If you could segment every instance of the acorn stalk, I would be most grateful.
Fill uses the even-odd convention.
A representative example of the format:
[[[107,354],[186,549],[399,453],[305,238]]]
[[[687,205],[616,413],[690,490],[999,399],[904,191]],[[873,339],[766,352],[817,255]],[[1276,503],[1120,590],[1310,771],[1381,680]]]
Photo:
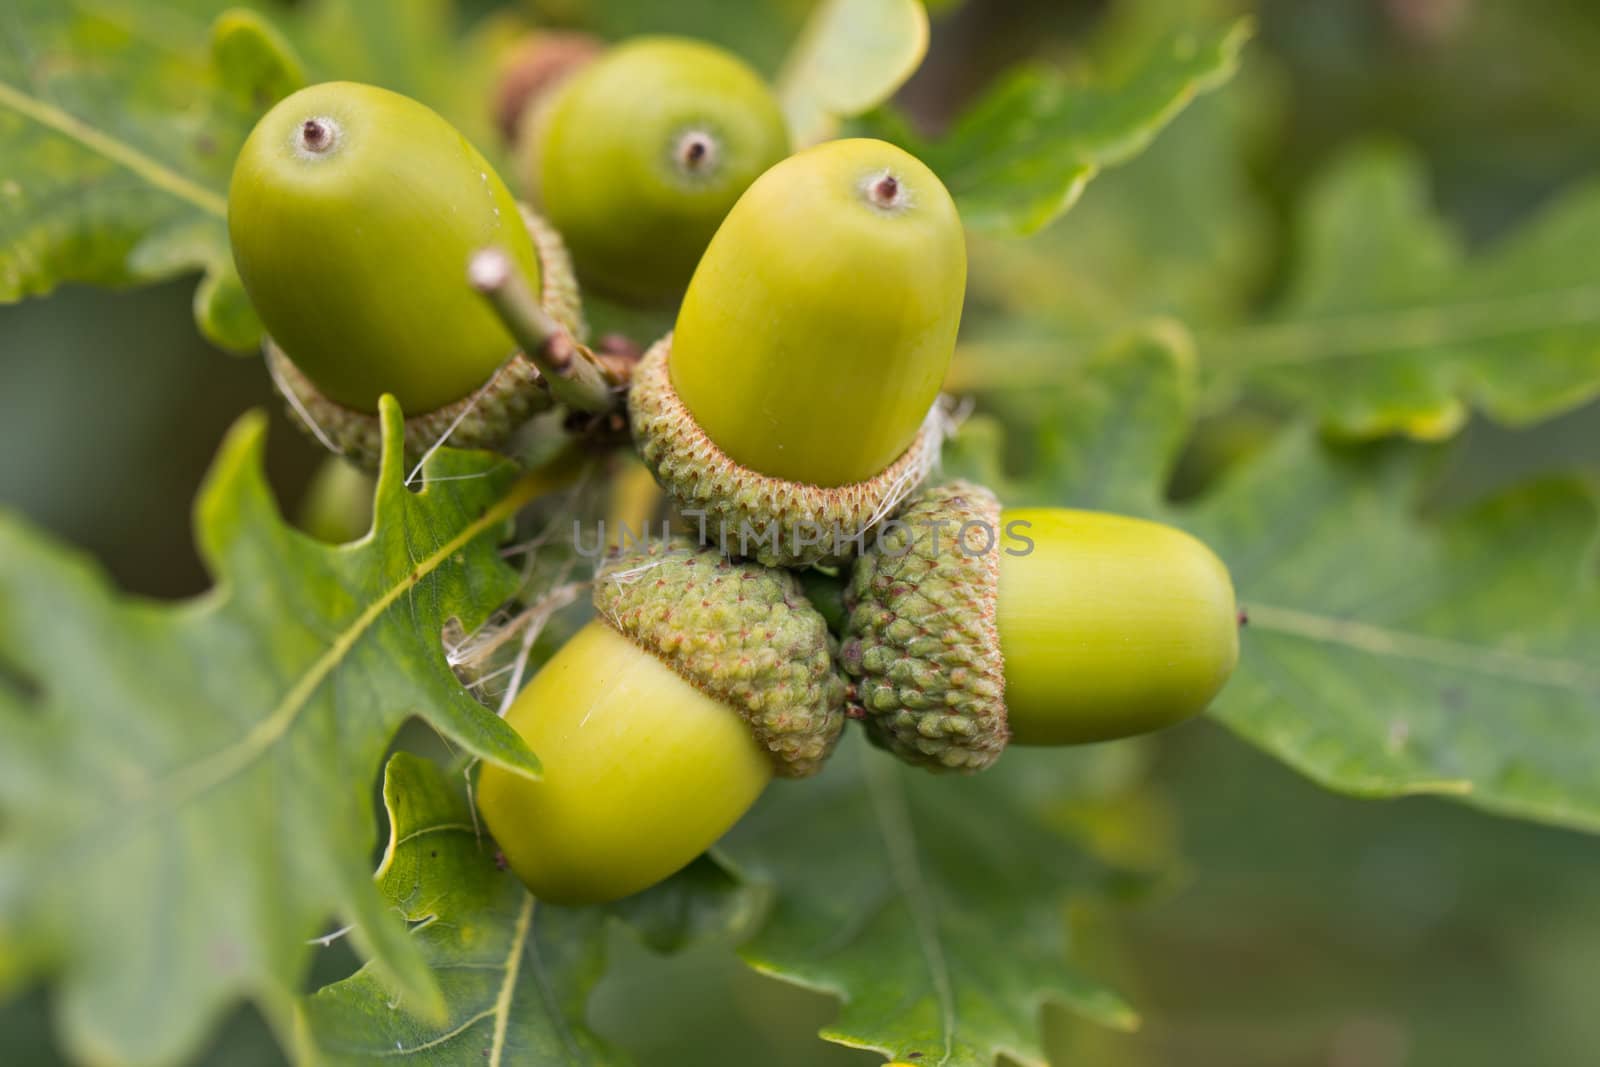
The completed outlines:
[[[615,380],[588,349],[574,340],[569,331],[552,317],[539,302],[529,281],[518,272],[516,261],[502,249],[494,248],[476,252],[469,265],[468,275],[473,287],[483,294],[520,346],[523,354],[540,370],[553,397],[572,410],[594,413],[606,410],[615,404]]]

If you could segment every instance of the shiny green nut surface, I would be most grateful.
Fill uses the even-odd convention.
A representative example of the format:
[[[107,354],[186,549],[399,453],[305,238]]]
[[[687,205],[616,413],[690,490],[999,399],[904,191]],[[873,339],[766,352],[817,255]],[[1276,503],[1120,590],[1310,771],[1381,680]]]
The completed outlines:
[[[933,172],[904,150],[878,140],[832,141],[792,156],[762,175],[731,211],[702,259],[679,312],[671,359],[672,384],[702,429],[735,462],[759,473],[825,488],[864,481],[890,465],[911,443],[932,405],[954,353],[967,270],[965,237],[951,196]]]
[[[773,776],[773,762],[737,711],[700,691],[666,665],[599,620],[590,623],[557,652],[518,696],[506,716],[544,764],[542,781],[530,781],[488,764],[482,769],[477,790],[478,809],[513,871],[539,899],[560,904],[590,904],[616,899],[645,889],[685,866],[726,832],[751,806]]]
[[[432,411],[474,393],[517,348],[507,331],[465,279],[470,255],[490,244],[508,250],[537,292],[540,274],[537,254],[511,194],[484,158],[443,118],[414,100],[374,86],[332,81],[304,89],[282,100],[262,118],[239,152],[229,192],[229,227],[234,256],[246,289],[270,336],[328,398],[356,411],[375,412],[380,395],[393,392],[409,416]]]
[[[784,118],[770,89],[756,73],[736,57],[714,46],[686,39],[648,36],[617,46],[584,68],[559,90],[537,122],[529,151],[540,209],[565,236],[582,281],[619,296],[646,301],[664,300],[681,293],[705,248],[730,208],[756,177],[786,155],[790,146]]]
[[[1003,510],[996,621],[1004,663],[1006,710],[1013,743],[1050,745],[1102,740],[1155,730],[1200,713],[1220,690],[1238,661],[1238,626],[1234,592],[1226,567],[1203,543],[1172,526],[1110,514],[1062,509],[1038,508]]]

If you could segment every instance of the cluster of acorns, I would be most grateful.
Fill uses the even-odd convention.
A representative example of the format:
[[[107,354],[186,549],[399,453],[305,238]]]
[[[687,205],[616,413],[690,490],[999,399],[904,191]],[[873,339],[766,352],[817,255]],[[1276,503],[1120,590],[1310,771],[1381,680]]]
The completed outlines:
[[[803,777],[819,771],[851,716],[897,757],[937,770],[978,771],[1009,744],[1075,744],[1148,731],[1200,712],[1225,682],[1238,656],[1234,596],[1226,570],[1206,547],[1176,529],[1130,518],[1057,509],[1005,510],[982,486],[931,483],[939,452],[938,393],[953,354],[967,272],[962,224],[948,192],[927,166],[877,140],[834,140],[792,155],[781,112],[762,80],[734,57],[694,41],[648,39],[578,56],[520,120],[520,155],[540,217],[519,205],[484,158],[439,116],[412,100],[369,86],[330,82],[291,95],[265,116],[242,150],[230,193],[230,230],[239,271],[271,338],[267,358],[295,413],[333,448],[360,460],[376,454],[378,396],[393,393],[408,414],[407,447],[414,455],[448,433],[451,444],[492,447],[532,414],[559,404],[580,411],[625,411],[638,452],[688,523],[689,533],[608,558],[594,579],[596,618],[565,644],[514,700],[507,717],[544,763],[539,782],[485,765],[477,805],[510,865],[539,897],[562,904],[613,900],[660,881],[715,842],[776,776]],[[583,283],[636,302],[681,299],[675,329],[633,366],[587,350],[569,247]],[[836,634],[808,599],[801,573],[836,575],[845,590]]]

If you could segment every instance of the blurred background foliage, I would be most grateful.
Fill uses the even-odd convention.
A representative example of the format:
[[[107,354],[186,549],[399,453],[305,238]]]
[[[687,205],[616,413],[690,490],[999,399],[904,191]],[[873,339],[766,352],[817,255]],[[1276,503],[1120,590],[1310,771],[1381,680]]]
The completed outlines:
[[[1117,1036],[1063,1015],[1047,1019],[1055,1062],[1134,1067],[1396,1067],[1427,1064],[1557,1067],[1592,1062],[1600,1041],[1594,960],[1600,957],[1600,856],[1591,837],[1491,818],[1430,799],[1368,803],[1327,794],[1203,720],[1126,750],[1123,769],[1063,812],[1111,855],[1162,873],[1159,890],[1131,909],[1062,918],[1079,926],[1098,970],[1142,1010],[1143,1029]],[[1186,112],[1146,155],[1094,184],[1068,218],[1029,242],[975,237],[967,332],[979,347],[1065,330],[1091,336],[1147,314],[1171,313],[1203,329],[1239,321],[1277,298],[1297,251],[1292,223],[1311,185],[1350,148],[1377,140],[1407,144],[1425,161],[1431,200],[1474,247],[1533,215],[1558,189],[1600,172],[1600,10],[1592,0],[1147,0],[945,0],[937,3],[930,58],[897,102],[930,131],[1022,54],[1069,63],[1093,50],[1114,63],[1117,42],[1151,17],[1255,10],[1260,31],[1238,80]],[[277,413],[259,362],[220,355],[196,334],[189,311],[191,280],[124,294],[69,288],[53,298],[0,309],[0,501],[96,554],[128,590],[167,598],[204,588],[188,527],[188,504],[226,426],[252,404],[274,410],[268,467],[288,509],[306,492],[320,457]],[[824,1045],[812,1036],[834,1013],[830,1001],[749,972],[723,943],[660,959],[618,930],[612,971],[592,1002],[594,1026],[646,1064],[867,1065],[878,1057]],[[1429,508],[1448,510],[1544,472],[1575,471],[1600,482],[1600,404],[1516,431],[1475,418],[1440,454]],[[809,5],[802,0],[528,0],[538,21],[618,33],[670,29],[726,42],[772,72]],[[1263,443],[1283,415],[1268,403],[1213,395],[1171,490],[1188,497]],[[51,1063],[41,995],[0,1008],[0,1063]],[[281,1062],[259,1019],[242,1013],[220,1033],[204,1061],[234,1065]],[[985,397],[990,410],[1021,423],[1047,416],[1026,393],[998,389]],[[325,950],[308,989],[350,971],[354,957],[339,944]],[[462,29],[495,15],[497,3],[462,2]]]

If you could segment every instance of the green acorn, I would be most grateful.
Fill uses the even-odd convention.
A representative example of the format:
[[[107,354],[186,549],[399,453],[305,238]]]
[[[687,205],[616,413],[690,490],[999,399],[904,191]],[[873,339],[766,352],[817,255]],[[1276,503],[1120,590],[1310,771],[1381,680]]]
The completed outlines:
[[[378,398],[392,392],[408,415],[407,450],[414,456],[451,431],[451,443],[465,447],[493,445],[530,413],[550,403],[533,364],[515,354],[518,345],[491,307],[465,281],[472,253],[489,246],[505,250],[521,276],[540,290],[547,312],[571,332],[582,330],[575,286],[559,236],[520,209],[487,161],[445,120],[415,100],[372,86],[333,81],[303,89],[282,100],[261,119],[238,154],[229,191],[229,232],[239,275],[269,335],[268,360],[296,415],[333,448],[371,465],[379,447]]]
[[[528,139],[530,184],[540,208],[567,240],[583,282],[625,298],[652,302],[680,295],[722,219],[751,182],[790,151],[786,122],[775,97],[760,76],[734,55],[704,42],[670,37],[644,37],[620,45],[584,65],[535,107]]]
[[[705,533],[729,551],[776,566],[847,561],[856,549],[849,539],[867,531],[919,483],[938,455],[939,437],[931,410],[953,354],[965,286],[966,262],[962,224],[946,188],[928,168],[903,150],[880,141],[857,139],[826,143],[786,159],[761,177],[732,209],[694,273],[672,335],[655,346],[636,371],[628,405],[639,452],[683,511],[704,513]]]
[[[540,899],[564,904],[595,903],[635,893],[679,870],[713,843],[751,806],[773,776],[802,777],[816,772],[838,739],[844,716],[844,683],[834,669],[828,631],[791,574],[735,562],[682,541],[658,542],[610,560],[596,577],[594,601],[599,617],[559,650],[513,702],[506,716],[543,762],[543,777],[535,782],[490,765],[483,768],[477,790],[478,808],[513,870]]]
[[[1110,514],[1049,508],[1003,510],[988,489],[959,482],[920,493],[855,566],[846,598],[849,615],[841,652],[842,667],[855,679],[855,704],[873,740],[906,760],[936,769],[975,771],[991,765],[1007,743],[1057,745],[1100,741],[1159,729],[1201,712],[1226,682],[1238,659],[1238,625],[1234,594],[1226,568],[1202,543],[1172,526]]]
[[[331,544],[343,544],[360,539],[371,529],[377,483],[371,474],[356,467],[337,455],[327,455],[311,478],[297,509],[296,525],[311,536]]]

